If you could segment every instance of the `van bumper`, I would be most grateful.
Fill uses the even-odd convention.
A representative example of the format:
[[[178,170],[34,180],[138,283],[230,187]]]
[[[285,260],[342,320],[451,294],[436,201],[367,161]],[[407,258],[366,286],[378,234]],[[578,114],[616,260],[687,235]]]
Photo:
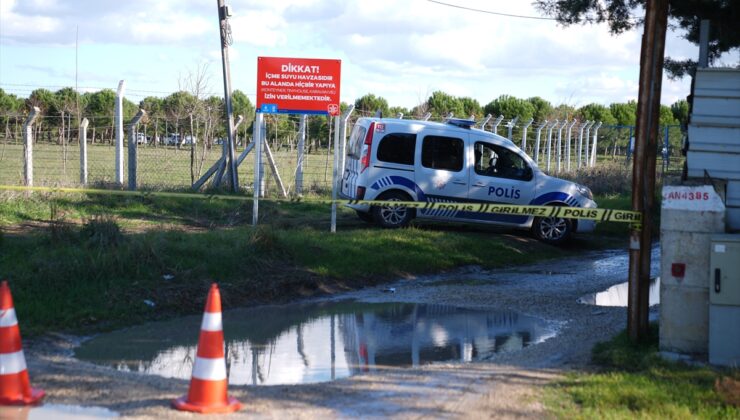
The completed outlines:
[[[596,222],[595,220],[585,219],[578,219],[577,224],[576,233],[586,233],[593,232],[595,228]],[[582,207],[587,208],[597,208],[597,204],[592,200],[587,200],[582,203]]]
[[[362,212],[366,212],[366,213],[370,211],[370,206],[366,204],[344,204],[345,206],[357,211]],[[355,198],[354,197],[350,197],[345,194],[339,191],[338,195],[340,200],[355,200]]]

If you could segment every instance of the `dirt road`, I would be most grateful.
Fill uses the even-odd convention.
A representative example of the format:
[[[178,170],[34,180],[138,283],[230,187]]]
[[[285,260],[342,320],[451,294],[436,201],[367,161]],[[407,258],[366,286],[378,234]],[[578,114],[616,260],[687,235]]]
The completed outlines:
[[[415,369],[390,368],[322,384],[281,386],[230,386],[230,393],[245,403],[245,409],[228,418],[321,418],[374,417],[497,418],[544,417],[546,413],[539,399],[542,386],[568,370],[581,368],[588,363],[592,344],[609,338],[625,327],[627,309],[616,307],[594,307],[576,303],[579,296],[603,290],[612,285],[626,280],[626,250],[591,253],[575,259],[552,261],[521,268],[486,271],[471,267],[437,275],[403,279],[391,285],[396,293],[383,292],[387,286],[367,289],[328,298],[337,300],[351,298],[371,302],[410,302],[444,304],[483,309],[506,309],[559,322],[561,326],[558,334],[544,342],[510,353],[498,353],[486,360],[472,363],[438,363]],[[72,350],[80,341],[76,337],[47,336],[26,345],[26,353],[33,384],[47,390],[47,403],[106,407],[128,418],[195,418],[190,414],[169,409],[170,400],[187,392],[188,381],[116,371],[71,358]],[[656,250],[653,258],[655,267],[658,257]]]

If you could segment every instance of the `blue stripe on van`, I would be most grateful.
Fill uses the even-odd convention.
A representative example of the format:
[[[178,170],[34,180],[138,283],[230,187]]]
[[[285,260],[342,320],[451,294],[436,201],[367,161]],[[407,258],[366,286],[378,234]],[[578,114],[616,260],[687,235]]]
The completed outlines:
[[[400,176],[394,176],[381,177],[369,187],[372,189],[377,190],[393,185],[401,185],[414,192],[416,196],[416,201],[427,201],[426,196],[417,184],[411,180],[407,178]]]

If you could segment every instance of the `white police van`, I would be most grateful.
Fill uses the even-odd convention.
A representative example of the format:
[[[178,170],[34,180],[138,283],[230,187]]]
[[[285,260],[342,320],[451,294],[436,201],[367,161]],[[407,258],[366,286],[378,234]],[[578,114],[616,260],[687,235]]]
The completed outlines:
[[[411,120],[374,118],[360,118],[354,126],[348,143],[345,170],[341,184],[341,196],[347,199],[366,200],[442,202],[485,202],[524,205],[545,205],[596,208],[592,193],[586,186],[545,175],[530,158],[508,139],[492,133],[473,128],[475,121],[450,119],[443,123]],[[446,210],[411,209],[399,206],[373,206],[351,205],[361,219],[389,228],[406,226],[412,218],[485,223],[531,229],[536,238],[549,243],[560,243],[566,240],[572,232],[588,232],[594,229],[595,221]]]

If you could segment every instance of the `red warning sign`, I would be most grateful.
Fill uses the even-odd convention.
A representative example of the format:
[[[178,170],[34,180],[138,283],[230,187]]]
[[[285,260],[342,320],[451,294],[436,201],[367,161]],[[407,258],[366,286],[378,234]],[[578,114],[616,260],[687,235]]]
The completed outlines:
[[[257,98],[256,105],[258,112],[275,113],[324,114],[338,115],[340,111],[340,94],[341,60],[267,57],[258,57],[257,74]]]

